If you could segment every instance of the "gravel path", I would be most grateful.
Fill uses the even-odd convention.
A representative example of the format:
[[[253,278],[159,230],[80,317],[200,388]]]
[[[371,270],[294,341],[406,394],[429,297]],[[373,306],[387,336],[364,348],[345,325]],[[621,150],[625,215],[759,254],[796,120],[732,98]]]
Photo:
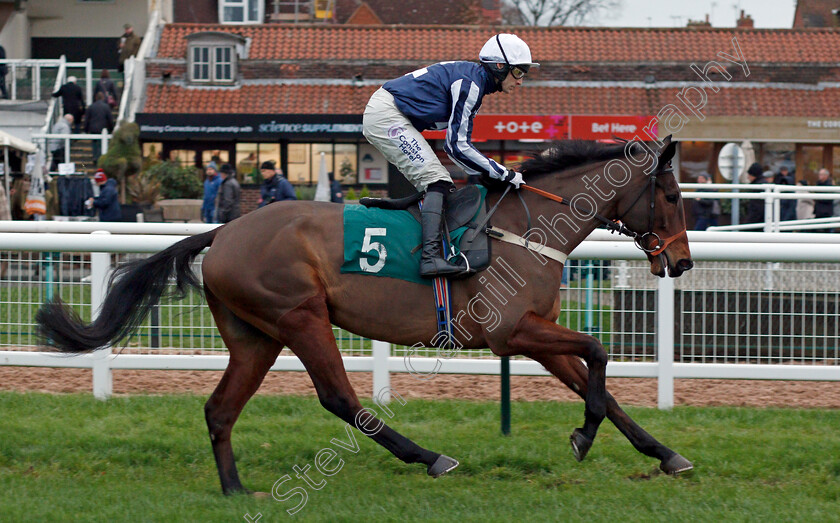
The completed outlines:
[[[750,380],[675,380],[675,405],[819,408],[840,408],[840,383]],[[391,374],[392,389],[407,398],[486,400],[499,400],[499,376],[438,375],[426,382],[405,374]],[[221,377],[221,371],[113,371],[114,393],[119,395],[132,394],[166,394],[189,393],[210,395]],[[62,369],[23,367],[0,367],[0,391],[36,391],[54,393],[91,392],[91,371],[86,369]],[[513,401],[582,401],[554,378],[512,376],[511,393]],[[657,402],[657,389],[655,379],[608,378],[607,389],[624,405],[655,407]],[[257,393],[272,395],[315,395],[309,376],[302,372],[271,372]],[[363,398],[370,398],[372,393],[371,373],[348,373],[357,394]]]

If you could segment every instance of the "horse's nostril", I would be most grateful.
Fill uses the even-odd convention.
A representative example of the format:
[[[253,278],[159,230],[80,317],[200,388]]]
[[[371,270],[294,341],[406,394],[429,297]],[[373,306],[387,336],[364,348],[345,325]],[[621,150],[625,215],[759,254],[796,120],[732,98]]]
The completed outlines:
[[[677,265],[683,271],[687,271],[693,268],[694,264],[692,260],[688,259],[680,259]]]

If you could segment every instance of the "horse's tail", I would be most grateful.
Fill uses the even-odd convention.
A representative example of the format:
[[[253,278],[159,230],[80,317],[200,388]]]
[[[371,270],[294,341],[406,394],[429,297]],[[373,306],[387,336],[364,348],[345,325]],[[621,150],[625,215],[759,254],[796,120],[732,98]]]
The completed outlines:
[[[58,298],[43,305],[36,315],[38,334],[42,342],[60,352],[69,353],[86,353],[108,345],[117,345],[128,337],[145,319],[153,306],[157,304],[167,291],[170,278],[174,273],[176,289],[166,295],[175,299],[182,299],[191,287],[201,291],[201,284],[191,269],[191,263],[203,249],[212,243],[218,229],[187,238],[148,258],[139,260],[123,265],[114,271],[109,281],[109,290],[99,314],[91,324],[85,324],[74,310],[68,307]]]

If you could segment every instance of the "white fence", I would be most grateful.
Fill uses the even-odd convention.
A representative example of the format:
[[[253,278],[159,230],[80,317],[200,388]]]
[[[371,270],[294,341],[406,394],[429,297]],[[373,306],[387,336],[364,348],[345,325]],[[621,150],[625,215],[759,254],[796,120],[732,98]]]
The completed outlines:
[[[94,84],[92,77],[92,62],[90,58],[83,62],[67,62],[64,56],[59,59],[0,59],[0,64],[7,65],[10,82],[10,101],[23,100],[30,101],[49,100],[51,94],[66,81],[65,72],[67,68],[82,69],[84,74],[80,81],[80,86],[84,86],[86,97],[86,104],[91,105]],[[52,69],[56,69],[56,73],[52,73]],[[51,89],[45,92],[44,88]]]
[[[694,198],[728,200],[765,200],[765,221],[761,223],[738,224],[723,226],[708,227],[710,231],[732,231],[761,230],[766,232],[797,231],[832,228],[840,226],[840,217],[818,219],[781,221],[781,201],[786,200],[840,200],[840,186],[808,186],[765,184],[713,184],[681,183],[682,196],[686,203],[686,212],[691,213],[691,202]]]
[[[660,408],[672,407],[674,378],[702,378],[840,380],[840,245],[833,235],[813,234],[723,233],[688,232],[697,267],[678,280],[654,278],[641,254],[631,243],[598,230],[570,256],[577,260],[617,260],[609,268],[604,261],[576,263],[577,282],[563,292],[564,312],[560,320],[565,326],[598,335],[610,352],[609,376],[658,378]],[[117,352],[108,348],[89,355],[69,357],[37,352],[32,317],[40,304],[56,290],[87,319],[101,303],[113,253],[155,253],[183,237],[214,227],[201,224],[151,224],[64,222],[0,222],[0,257],[9,272],[0,282],[3,309],[0,324],[0,365],[93,368],[93,394],[104,399],[111,393],[111,370],[120,369],[222,370],[229,360],[211,319],[199,300],[160,308],[158,322],[143,327],[142,340]],[[456,358],[444,358],[433,348],[408,359],[408,349],[359,338],[335,329],[347,370],[373,372],[374,391],[387,385],[390,372],[474,374],[499,374],[500,362],[487,351],[461,351]],[[537,362],[513,358],[510,371],[516,375],[548,375]],[[298,359],[284,350],[271,370],[304,370]],[[768,270],[776,283],[766,290]],[[39,271],[37,279],[26,275],[27,271]]]

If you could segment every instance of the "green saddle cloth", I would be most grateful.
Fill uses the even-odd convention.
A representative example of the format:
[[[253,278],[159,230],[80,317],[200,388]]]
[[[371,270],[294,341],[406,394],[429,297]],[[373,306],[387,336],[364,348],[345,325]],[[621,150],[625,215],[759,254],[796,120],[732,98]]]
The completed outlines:
[[[368,208],[361,205],[346,205],[343,213],[344,235],[344,255],[340,273],[356,273],[384,277],[389,277],[431,286],[434,280],[419,277],[419,265],[421,257],[422,232],[420,223],[407,211],[387,210],[376,208]],[[460,241],[467,227],[463,226],[449,232],[457,252]],[[480,186],[483,206],[487,190]]]

